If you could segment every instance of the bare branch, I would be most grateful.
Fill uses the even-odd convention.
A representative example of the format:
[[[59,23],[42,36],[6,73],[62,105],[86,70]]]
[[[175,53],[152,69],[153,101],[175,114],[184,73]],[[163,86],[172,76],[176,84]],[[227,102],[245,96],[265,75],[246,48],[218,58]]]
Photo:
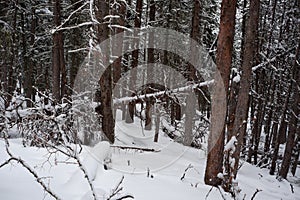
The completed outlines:
[[[122,176],[121,180],[119,182],[116,186],[112,191],[110,195],[106,200],[112,200],[113,197],[120,193],[123,189],[123,187],[121,187],[122,182],[123,184],[124,176]],[[120,200],[129,198],[133,199],[135,198],[131,195],[127,195],[120,197],[115,200]]]
[[[189,169],[193,168],[193,167],[190,163],[187,168],[185,170],[181,178],[179,179],[182,180],[184,179],[186,174]]]
[[[5,165],[9,163],[10,161],[14,160],[21,164],[25,169],[34,176],[37,182],[41,185],[44,190],[54,198],[58,200],[62,199],[60,198],[48,187],[46,185],[38,175],[25,161],[20,158],[15,157],[10,151],[9,148],[9,143],[7,138],[5,136],[6,146],[6,151],[11,158],[5,162],[6,163],[1,164],[0,168]]]
[[[254,199],[257,194],[258,193],[262,191],[261,189],[256,189],[256,190],[252,197],[251,196],[251,200],[255,200]]]

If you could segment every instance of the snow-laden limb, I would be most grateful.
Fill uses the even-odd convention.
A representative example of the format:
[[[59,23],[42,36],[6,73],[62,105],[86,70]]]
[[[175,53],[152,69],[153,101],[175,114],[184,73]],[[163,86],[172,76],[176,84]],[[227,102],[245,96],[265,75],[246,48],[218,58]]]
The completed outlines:
[[[275,61],[279,58],[289,53],[295,49],[297,47],[294,47],[290,48],[284,52],[280,54],[278,54],[272,58],[271,59],[267,59],[267,61],[261,63],[253,67],[252,68],[252,72],[254,72],[260,68],[266,66],[264,65],[270,64],[270,63]],[[277,70],[276,67],[275,70]]]
[[[133,30],[129,28],[128,28],[125,26],[123,26],[115,24],[108,24],[110,25],[106,25],[110,28],[116,28],[123,29],[132,33],[133,33]]]
[[[110,28],[116,28],[123,29],[129,32],[133,32],[133,30],[124,26],[113,24],[107,26]]]
[[[108,15],[103,18],[104,20],[109,19],[117,19],[121,17],[118,15]]]
[[[65,19],[63,23],[62,23],[58,26],[51,30],[50,33],[53,34],[59,31],[75,29],[75,28],[79,28],[83,26],[88,26],[98,24],[100,23],[97,20],[94,15],[93,8],[93,4],[94,0],[89,0],[91,1],[86,1],[85,3],[75,10]],[[73,15],[74,15],[81,10],[86,6],[88,5],[89,3],[89,9],[91,20],[91,21],[81,23],[77,25],[65,27],[63,27],[66,23],[70,21]]]
[[[33,175],[37,182],[41,185],[45,192],[46,192],[54,198],[58,200],[62,199],[54,192],[43,182],[41,177],[39,177],[37,173],[22,159],[20,157],[18,158],[11,153],[9,149],[9,143],[7,138],[5,136],[6,147],[6,151],[10,158],[4,162],[4,163],[0,165],[0,168],[8,164],[12,161],[15,161],[23,166],[29,173]]]
[[[70,20],[72,16],[85,7],[88,3],[88,1],[86,2],[81,6],[71,13],[67,18],[68,19],[65,19],[63,23],[62,23],[57,27],[56,27],[54,31],[52,29],[51,33],[53,34],[58,31],[61,30],[62,27]]]
[[[192,89],[196,89],[196,88],[210,85],[214,83],[214,80],[212,80],[208,81],[202,82],[198,84],[194,84],[178,88],[177,88],[170,90],[166,90],[153,93],[141,95],[130,97],[123,97],[118,99],[114,99],[113,103],[116,104],[122,103],[126,103],[132,101],[138,100],[143,100],[147,98],[154,97],[155,97],[166,94],[168,95],[185,92],[190,90]]]
[[[89,49],[85,47],[83,48],[74,49],[72,50],[68,50],[68,53],[74,53],[82,51],[86,51]]]
[[[95,24],[99,24],[99,23],[95,17],[94,14],[93,9],[94,11],[93,7],[94,3],[94,0],[90,0],[89,3],[90,3],[89,6],[90,16],[92,20],[92,22],[97,23]]]
[[[58,31],[67,30],[69,30],[77,28],[84,26],[87,26],[97,24],[96,22],[85,22],[78,24],[78,25],[66,27],[64,27],[57,29],[53,29],[51,30],[51,34],[53,34]]]

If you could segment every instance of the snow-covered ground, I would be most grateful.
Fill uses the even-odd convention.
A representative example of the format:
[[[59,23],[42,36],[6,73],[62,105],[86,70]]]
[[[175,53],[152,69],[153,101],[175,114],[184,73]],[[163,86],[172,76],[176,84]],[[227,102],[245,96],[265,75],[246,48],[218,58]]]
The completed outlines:
[[[119,188],[123,188],[120,193],[110,199],[117,199],[123,195],[130,195],[139,200],[175,200],[228,199],[232,199],[229,195],[204,184],[204,174],[206,159],[206,155],[204,151],[183,146],[160,134],[158,143],[153,142],[153,131],[142,131],[139,120],[133,124],[127,124],[117,119],[116,130],[116,146],[132,146],[157,150],[155,152],[130,149],[122,149],[115,147],[110,147],[104,142],[93,148],[89,147],[84,147],[79,157],[91,180],[98,199],[108,199],[124,175],[124,179]],[[57,152],[45,148],[29,147],[23,147],[21,139],[10,139],[10,150],[14,156],[19,157],[35,171],[43,182],[60,198],[66,200],[88,200],[93,198],[88,182],[75,160]],[[260,190],[253,199],[264,200],[300,200],[300,174],[298,169],[298,177],[291,178],[292,184],[286,180],[278,181],[275,176],[270,176],[267,169],[260,169],[245,162],[240,169],[238,176],[238,184],[241,190],[240,197],[250,200],[257,189]],[[0,200],[13,200],[28,199],[32,200],[53,199],[37,182],[32,174],[18,163],[14,161],[0,169]],[[9,158],[5,149],[5,141],[0,140],[0,165]],[[106,157],[111,157],[108,170],[104,169],[103,162]]]

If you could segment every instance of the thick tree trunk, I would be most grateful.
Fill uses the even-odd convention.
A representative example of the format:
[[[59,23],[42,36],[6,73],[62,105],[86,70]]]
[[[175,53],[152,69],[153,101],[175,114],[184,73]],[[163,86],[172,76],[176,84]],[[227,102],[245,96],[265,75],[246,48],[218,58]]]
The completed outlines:
[[[235,0],[223,0],[222,2],[221,9],[220,30],[218,38],[216,64],[224,83],[224,88],[226,92],[228,91],[229,79],[232,57],[235,22],[236,7],[237,1]],[[208,152],[207,161],[205,175],[205,184],[216,186],[221,184],[222,180],[218,176],[219,173],[222,173],[223,157],[224,142],[225,136],[225,126],[222,132],[215,142],[214,146],[211,146],[214,141],[215,137],[211,134],[209,135],[208,142],[208,148],[211,150]]]

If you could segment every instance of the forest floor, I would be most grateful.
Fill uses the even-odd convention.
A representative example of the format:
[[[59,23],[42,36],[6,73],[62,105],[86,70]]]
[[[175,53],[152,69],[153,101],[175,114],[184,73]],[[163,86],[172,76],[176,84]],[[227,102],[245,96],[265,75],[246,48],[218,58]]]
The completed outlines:
[[[108,170],[104,170],[102,159],[94,158],[98,155],[103,156],[99,151],[107,151],[105,145],[95,150],[93,148],[84,146],[79,156],[92,181],[95,193],[98,199],[111,199],[117,199],[128,194],[138,200],[200,200],[233,199],[230,195],[217,188],[213,188],[204,184],[204,175],[206,160],[206,152],[200,149],[189,148],[173,141],[161,133],[157,144],[153,142],[154,131],[142,131],[139,120],[133,124],[126,124],[117,118],[115,147],[110,147],[111,155],[111,162]],[[29,167],[35,171],[41,179],[61,200],[88,200],[93,198],[88,182],[75,160],[57,152],[50,153],[50,149],[31,147],[23,147],[21,139],[10,139],[9,149],[13,155],[24,160]],[[268,175],[268,169],[261,169],[244,162],[240,168],[237,180],[240,191],[238,199],[277,200],[300,200],[300,169],[295,177],[289,176],[289,180],[277,180],[275,176]],[[53,199],[37,182],[33,175],[17,162],[13,162],[0,168],[0,200],[11,200],[28,199],[32,200]],[[5,141],[0,140],[0,165],[9,157],[5,149]],[[139,147],[156,151],[145,151],[134,149],[121,149],[116,146]],[[120,181],[124,178],[117,190],[122,188],[117,195],[112,195]],[[91,159],[96,161],[90,163]]]

